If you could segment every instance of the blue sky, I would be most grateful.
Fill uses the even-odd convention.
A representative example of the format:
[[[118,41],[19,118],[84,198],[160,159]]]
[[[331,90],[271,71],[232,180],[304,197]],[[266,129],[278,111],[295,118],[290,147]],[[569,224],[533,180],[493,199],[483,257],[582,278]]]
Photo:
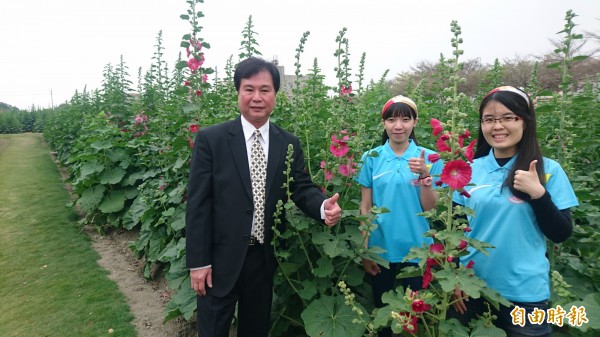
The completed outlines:
[[[565,12],[571,8],[578,16],[575,20],[579,32],[592,31],[600,34],[600,0],[512,0],[494,1],[467,0],[461,1],[437,0],[405,1],[398,0],[346,1],[308,0],[293,2],[270,0],[243,1],[239,0],[208,0],[198,8],[205,16],[200,23],[203,28],[201,36],[213,47],[206,51],[205,65],[222,69],[231,54],[236,61],[244,26],[251,14],[263,57],[267,59],[277,58],[289,74],[293,72],[295,51],[304,32],[310,32],[301,61],[305,73],[316,57],[329,85],[334,83],[336,37],[342,28],[347,27],[352,66],[356,72],[362,52],[366,53],[365,73],[368,80],[380,78],[386,69],[390,70],[388,79],[421,61],[437,61],[441,53],[450,56],[450,21],[457,20],[462,29],[464,59],[479,58],[486,64],[495,60],[550,52],[553,48],[549,40],[561,37],[555,34],[563,29]],[[100,88],[102,72],[107,63],[118,64],[121,54],[128,67],[132,82],[137,82],[138,67],[145,72],[151,64],[158,32],[163,31],[164,58],[172,69],[178,56],[181,36],[189,32],[189,25],[178,17],[188,9],[185,0],[29,0],[25,1],[4,1],[0,8],[0,101],[26,110],[33,105],[44,108],[70,100],[76,90]]]

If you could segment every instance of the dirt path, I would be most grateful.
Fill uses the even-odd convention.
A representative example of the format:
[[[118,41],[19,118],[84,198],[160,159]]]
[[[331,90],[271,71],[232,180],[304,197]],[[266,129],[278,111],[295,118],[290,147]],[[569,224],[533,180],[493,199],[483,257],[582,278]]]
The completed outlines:
[[[116,232],[105,237],[89,229],[88,233],[93,242],[93,248],[102,256],[98,264],[109,272],[109,278],[117,284],[120,290],[126,297],[135,318],[133,323],[137,330],[139,337],[195,337],[195,327],[190,323],[182,319],[173,320],[163,324],[164,308],[170,299],[171,295],[164,279],[148,282],[141,273],[143,266],[142,262],[136,259],[128,248],[129,242],[136,240],[137,233],[133,231]]]

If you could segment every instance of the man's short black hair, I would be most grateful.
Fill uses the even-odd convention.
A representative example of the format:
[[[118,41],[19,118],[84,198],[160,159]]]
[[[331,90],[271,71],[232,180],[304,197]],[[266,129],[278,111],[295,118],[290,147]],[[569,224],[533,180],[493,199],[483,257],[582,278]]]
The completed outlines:
[[[235,70],[234,77],[235,90],[239,92],[240,87],[242,79],[247,79],[263,71],[268,71],[271,75],[274,89],[276,93],[279,91],[280,85],[280,77],[279,72],[277,66],[272,63],[256,57],[250,57],[240,62],[237,66]]]

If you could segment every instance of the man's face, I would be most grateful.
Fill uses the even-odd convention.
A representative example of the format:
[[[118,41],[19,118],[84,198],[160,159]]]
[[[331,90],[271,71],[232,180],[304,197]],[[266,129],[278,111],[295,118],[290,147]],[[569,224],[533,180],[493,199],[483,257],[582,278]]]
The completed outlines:
[[[276,93],[273,84],[273,80],[271,74],[267,71],[262,71],[249,78],[241,79],[238,95],[238,108],[247,121],[257,128],[265,124],[274,108],[276,101]]]

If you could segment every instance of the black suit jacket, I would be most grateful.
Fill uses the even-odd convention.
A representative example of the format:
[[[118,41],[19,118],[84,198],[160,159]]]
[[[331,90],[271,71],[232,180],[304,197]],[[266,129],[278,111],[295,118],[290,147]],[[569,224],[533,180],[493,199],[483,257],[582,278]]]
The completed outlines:
[[[190,172],[186,218],[186,261],[189,268],[212,265],[213,287],[206,290],[213,295],[220,297],[230,292],[239,276],[248,248],[248,242],[244,237],[250,236],[253,217],[253,204],[250,172],[243,130],[240,116],[234,120],[208,127],[198,132],[195,143]],[[269,129],[269,149],[267,169],[265,215],[265,242],[264,247],[267,260],[267,272],[273,275],[276,263],[271,242],[273,236],[274,214],[278,200],[286,201],[284,169],[288,145],[292,144],[294,149],[291,175],[294,181],[291,186],[292,198],[296,205],[311,217],[320,221],[320,208],[325,198],[320,189],[312,183],[304,168],[304,157],[298,138],[272,123]]]

